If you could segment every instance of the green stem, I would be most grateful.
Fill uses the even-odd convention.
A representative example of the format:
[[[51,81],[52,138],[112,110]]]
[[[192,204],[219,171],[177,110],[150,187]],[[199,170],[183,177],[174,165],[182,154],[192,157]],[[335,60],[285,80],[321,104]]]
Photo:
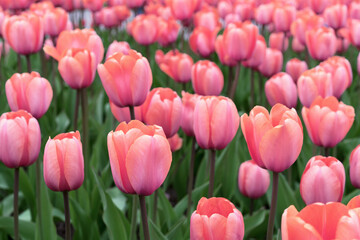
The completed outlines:
[[[277,202],[278,188],[278,183],[279,173],[275,172],[273,172],[273,179],[272,192],[272,196],[270,212],[268,223],[267,234],[267,240],[272,240],[273,234],[274,223],[275,219]]]
[[[41,173],[40,158],[36,161],[35,165],[36,169],[36,200],[37,214],[39,223],[40,231],[40,236],[42,240],[43,238],[42,220],[41,195]]]
[[[194,136],[192,139],[191,157],[190,161],[189,174],[188,191],[188,201],[187,214],[188,218],[190,217],[192,200],[193,181],[194,177],[194,172],[195,154],[195,147],[196,141]]]
[[[148,225],[147,218],[146,205],[145,196],[139,195],[141,211],[142,221],[143,229],[144,239],[146,240],[150,240],[149,228]]]
[[[73,125],[74,130],[75,132],[78,128],[77,124],[78,120],[79,105],[80,103],[81,94],[81,90],[77,89],[76,92],[76,100],[75,105]]]
[[[238,82],[238,80],[240,72],[241,67],[241,63],[238,63],[236,67],[236,70],[235,77],[232,83],[230,91],[228,95],[233,101],[235,96],[235,95]]]
[[[69,199],[68,195],[68,191],[64,191],[63,193],[64,203],[65,221],[65,240],[71,240],[71,233],[70,216]]]
[[[158,190],[155,190],[154,194],[153,209],[153,219],[152,217],[154,224],[156,221],[157,208],[158,196]]]
[[[18,73],[21,73],[22,72],[22,68],[21,55],[19,54],[17,54],[18,68]]]
[[[251,198],[250,199],[250,204],[249,211],[249,215],[252,216],[254,208],[254,203],[255,199]]]
[[[251,100],[250,104],[251,110],[254,106],[255,102],[255,93],[254,95],[255,90],[254,81],[255,81],[254,76],[254,70],[252,69],[250,69],[250,74],[251,80],[250,78],[251,84]]]
[[[30,55],[28,55],[30,54],[26,55],[27,69],[28,72],[31,73],[31,68],[32,70],[31,64]]]
[[[210,165],[209,181],[208,198],[212,197],[213,196],[214,184],[215,171],[215,167],[216,151],[213,149],[208,150],[210,151],[209,157]]]
[[[131,120],[135,120],[135,115],[134,106],[129,106]]]
[[[90,167],[89,166],[90,162],[88,157],[89,155],[89,145],[88,126],[88,104],[87,99],[86,88],[84,88],[80,90],[81,94],[82,114],[83,137],[82,137],[84,144],[83,150],[84,150],[85,173],[85,176],[89,176],[89,171]]]
[[[19,183],[19,168],[15,168],[14,183],[14,201],[13,199],[14,207],[14,240],[19,240],[19,231],[18,214],[18,201]]]
[[[324,147],[324,154],[326,157],[330,156],[330,148],[326,147]]]
[[[137,213],[138,197],[137,195],[133,195],[132,207],[131,224],[130,236],[130,240],[136,240],[136,227]]]
[[[230,66],[228,68],[228,80],[227,87],[227,91],[228,95],[230,93],[232,84],[231,84],[233,80],[233,68],[234,67]]]

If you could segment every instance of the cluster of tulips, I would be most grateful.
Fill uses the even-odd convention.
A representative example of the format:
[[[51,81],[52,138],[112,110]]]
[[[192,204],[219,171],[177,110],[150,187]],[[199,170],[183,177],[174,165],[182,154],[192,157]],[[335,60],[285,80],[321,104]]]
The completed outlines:
[[[360,145],[346,153],[337,148],[352,128],[357,135],[359,125],[354,116],[360,102],[350,100],[353,94],[357,100],[358,83],[353,83],[353,75],[360,71],[360,56],[355,48],[360,48],[360,0],[68,0],[37,1],[33,0],[0,0],[0,34],[2,38],[0,67],[1,91],[5,88],[5,97],[1,98],[0,137],[0,160],[8,168],[13,168],[13,226],[3,237],[26,238],[19,228],[19,190],[36,189],[31,207],[31,219],[39,227],[29,239],[45,239],[46,224],[42,211],[48,190],[41,187],[44,182],[49,189],[63,194],[64,204],[56,214],[65,222],[65,239],[82,238],[89,231],[104,239],[155,239],[230,240],[250,238],[246,230],[260,226],[249,224],[254,210],[266,213],[266,240],[278,235],[284,240],[305,239],[360,239],[360,190],[354,190],[343,199],[346,189],[360,188]],[[295,188],[304,204],[291,203],[281,210],[281,223],[277,209],[279,185],[286,174],[288,189]],[[217,159],[238,158],[228,169],[236,169],[237,176],[218,177],[219,165]],[[174,211],[178,211],[180,220],[174,227],[157,215],[157,211]],[[124,195],[113,193],[126,199],[127,208],[110,198],[109,189],[114,184]],[[58,115],[73,120],[54,136],[44,135],[63,121]],[[76,202],[85,197],[102,199],[103,207],[87,199],[89,215]],[[103,218],[94,218],[94,229],[88,230],[80,216],[99,216],[102,208],[104,212]],[[35,163],[34,186],[21,184],[21,177],[31,176],[30,165]],[[225,181],[237,185],[226,198],[222,195]],[[236,157],[239,151],[235,144],[247,146],[246,158]],[[110,129],[98,121],[111,111]],[[248,205],[240,205],[235,192],[249,198]],[[116,220],[124,222],[120,237],[115,235]],[[199,172],[206,182],[200,190],[195,188]],[[109,99],[90,105],[98,92]],[[177,178],[185,178],[188,186],[177,186]],[[64,109],[69,102],[73,111],[69,117]],[[138,224],[137,206],[140,205],[142,225]],[[107,142],[103,144],[100,135],[107,131]],[[110,204],[119,214],[111,218]],[[106,185],[104,179],[111,173],[113,180]],[[167,228],[174,228],[165,236],[161,230]],[[70,211],[75,215],[80,224],[70,218]],[[299,159],[305,159],[306,164],[294,164]],[[6,198],[9,193],[0,192],[0,199]],[[187,162],[186,171],[177,170]],[[346,188],[346,179],[350,179],[352,186]],[[176,235],[180,229],[185,229],[182,236]],[[83,196],[70,193],[77,189]],[[202,165],[198,163],[202,157],[207,158]],[[147,215],[149,207],[152,211],[150,220]],[[92,109],[99,105],[100,113]],[[294,205],[303,207],[299,212]],[[265,234],[261,235],[257,239],[265,239]],[[264,203],[265,193],[269,204]],[[105,233],[98,233],[101,226]],[[295,170],[299,176],[291,176]],[[167,212],[172,220],[174,214]],[[188,187],[181,193],[177,190]]]

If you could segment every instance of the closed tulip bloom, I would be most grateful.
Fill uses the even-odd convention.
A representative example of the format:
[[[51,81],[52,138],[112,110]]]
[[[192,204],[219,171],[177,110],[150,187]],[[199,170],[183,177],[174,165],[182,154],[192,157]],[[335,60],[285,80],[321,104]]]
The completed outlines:
[[[180,28],[180,26],[176,21],[173,17],[172,19],[172,17],[167,20],[163,20],[165,19],[159,17],[158,20],[158,36],[157,40],[160,45],[163,46],[167,46],[172,43],[174,43],[177,39]]]
[[[170,0],[169,3],[172,13],[175,18],[179,20],[187,20],[191,19],[195,10],[197,6],[197,1],[193,0]]]
[[[176,133],[173,137],[169,138],[168,137],[168,141],[170,145],[170,147],[172,152],[178,151],[182,147],[183,139],[177,134]]]
[[[133,36],[136,42],[142,45],[148,45],[152,44],[157,41],[158,35],[158,18],[154,15],[147,15],[141,14],[134,18],[134,20],[127,25],[127,29],[130,35]]]
[[[356,19],[360,20],[360,1],[356,0],[355,1],[351,1],[350,6],[349,4],[349,9],[348,9],[349,14],[348,14],[350,19]]]
[[[297,89],[295,84],[292,78],[289,74],[283,72],[279,72],[281,73],[276,74],[268,80],[266,81],[265,86],[265,93],[268,101],[271,106],[273,106],[277,103],[280,103],[290,108],[296,107],[297,103]]]
[[[208,198],[202,197],[198,203],[196,210],[192,214],[190,222],[190,240],[218,240],[222,239],[231,240],[242,240],[244,236],[244,224],[243,217],[240,211],[236,209],[234,205],[228,200],[224,198]]]
[[[324,19],[320,16],[316,15],[312,10],[306,9],[301,11],[297,12],[297,17],[291,26],[291,34],[303,45],[307,44],[306,43],[306,32],[313,29],[317,29],[323,26],[324,24]]]
[[[146,58],[142,57],[142,55],[133,50],[130,50],[128,55],[124,55],[123,53],[117,53],[106,60],[106,63],[98,65],[98,72],[104,88],[110,100],[119,107],[132,106],[138,106],[144,103],[144,102],[152,84],[152,74],[149,63]]]
[[[5,84],[6,96],[11,110],[16,111],[21,109],[25,110],[30,113],[36,118],[38,119],[45,114],[49,107],[53,96],[53,91],[51,86],[49,82],[45,78],[41,78],[39,73],[35,72],[30,73],[25,73],[21,74],[17,73],[12,76]]]
[[[345,215],[340,218],[337,228],[336,233],[336,238],[334,239],[340,239],[347,240],[360,239],[360,210],[358,209],[350,209],[348,213],[349,216]]]
[[[330,202],[341,202],[344,190],[345,184],[345,172],[344,167],[340,161],[333,157],[314,156],[310,159],[306,166],[300,181],[300,191],[302,198],[307,205],[317,202],[325,203]]]
[[[96,71],[96,57],[94,53],[86,49],[71,49],[67,51],[66,55],[61,58],[58,65],[58,69],[61,75],[64,80],[70,87],[74,89],[78,89],[85,88],[90,86],[94,80]]]
[[[208,57],[209,55],[215,51],[215,42],[217,34],[219,30],[220,29],[216,29],[212,31],[209,29],[205,27],[200,26],[200,27],[195,28],[191,35],[190,34],[189,43],[190,47],[192,51],[199,55],[203,57]]]
[[[220,0],[217,6],[217,10],[219,14],[219,16],[223,19],[225,19],[227,15],[231,13],[232,11],[232,3],[230,1],[226,0]]]
[[[262,35],[258,35],[256,42],[256,44],[253,52],[251,56],[248,60],[242,62],[242,63],[245,67],[249,67],[255,69],[260,66],[265,59],[266,55],[266,43],[264,38]]]
[[[252,160],[243,162],[240,166],[238,176],[238,186],[241,193],[247,197],[255,199],[260,197],[264,195],[267,191],[270,183],[270,175],[267,170],[260,167]]]
[[[143,105],[140,106],[139,111],[141,115],[142,121],[148,124],[153,125],[153,124],[161,126],[163,129],[167,138],[173,137],[180,127],[182,112],[182,104],[181,99],[176,92],[169,88],[153,88],[147,97]]]
[[[224,36],[222,35],[218,35],[215,42],[215,49],[220,61],[223,65],[231,66],[235,66],[237,65],[237,61],[233,60],[235,59],[230,58],[230,54],[226,51],[226,47],[224,41]]]
[[[44,31],[43,22],[41,18],[31,12],[27,12],[20,15],[15,15],[10,17],[6,17],[2,25],[2,34],[4,38],[9,44],[14,51],[19,54],[26,55],[38,52],[41,48],[43,44],[44,35]],[[23,40],[26,39],[26,41]]]
[[[334,29],[338,29],[346,26],[347,17],[348,9],[346,5],[342,4],[334,4],[334,5],[327,7],[323,13],[326,24]]]
[[[102,61],[104,53],[104,49],[101,38],[99,37],[93,29],[77,29],[75,30],[68,30],[61,32],[57,40],[57,43],[55,48],[51,46],[44,46],[44,51],[58,61],[64,56],[68,54],[68,49],[86,49],[91,52],[95,53],[96,65]]]
[[[355,113],[353,106],[346,105],[342,102],[340,102],[333,96],[325,98],[318,96],[314,101],[309,108],[303,106],[302,113],[303,119],[307,129],[309,135],[312,141],[315,145],[329,148],[337,145],[341,141],[342,141],[350,129],[354,121]]]
[[[349,161],[350,163],[350,168],[349,166],[350,172],[350,179],[353,186],[357,188],[360,188],[360,145],[358,145],[351,153]]]
[[[290,31],[290,27],[296,16],[296,10],[295,6],[289,5],[277,5],[279,6],[275,6],[272,17],[273,24],[274,22],[275,31],[280,32],[285,32]]]
[[[331,202],[326,204],[320,203],[314,203],[307,206],[299,212],[296,209],[293,205],[286,209],[282,215],[281,226],[281,234],[282,240],[293,240],[310,239],[319,240],[342,239],[346,238],[335,238],[336,234],[337,227],[340,220],[343,216],[348,216],[349,209],[343,204],[338,202]]]
[[[184,132],[187,136],[194,136],[194,123],[193,125],[194,119],[194,110],[197,102],[200,98],[200,96],[196,94],[192,94],[182,91],[182,102],[183,110],[182,114],[181,127]]]
[[[320,96],[324,98],[333,95],[333,87],[331,74],[325,71],[322,67],[318,66],[318,67],[308,70],[302,73],[298,79],[297,83],[299,99],[303,106],[308,107],[312,104],[316,97]]]
[[[145,0],[125,0],[126,4],[129,8],[137,8],[142,6],[145,2]]]
[[[207,96],[205,97],[201,97],[197,102],[194,111],[194,131],[197,142],[200,147],[206,149],[213,149],[220,150],[226,147],[232,140],[236,134],[239,126],[239,117],[237,109],[235,105],[231,99],[221,96]]]
[[[293,58],[286,63],[286,73],[287,73],[291,76],[295,83],[297,83],[298,79],[302,73],[309,69],[308,68],[307,63],[296,58]]]
[[[285,106],[281,104],[275,104],[269,113],[264,107],[257,106],[252,109],[249,115],[245,114],[241,115],[241,128],[248,146],[249,151],[252,158],[259,166],[275,172],[282,172],[291,166],[296,160],[300,153],[303,142],[303,136],[302,125],[295,109],[289,109]]]
[[[305,50],[305,46],[302,44],[300,42],[297,38],[294,37],[292,41],[292,50],[297,53],[303,52]]]
[[[84,161],[82,149],[82,145],[80,137],[80,133],[77,131],[75,132],[63,133],[56,136],[52,139],[50,137],[45,146],[44,155],[44,166],[43,170],[45,183],[52,191],[70,191],[78,189],[82,185],[84,178]]]
[[[127,19],[130,15],[131,13],[129,9],[125,6],[116,6],[114,7],[105,7],[103,8],[99,11],[94,14],[94,20],[97,25],[102,25],[108,28],[111,28],[119,26],[123,20]]]
[[[13,10],[24,10],[28,8],[35,0],[18,0],[14,1],[10,1],[10,3],[9,8]]]
[[[350,19],[349,21],[348,19],[349,36],[351,43],[358,48],[360,47],[360,20],[354,19]]]
[[[27,112],[23,110],[18,111],[14,112],[3,113],[0,118],[0,159],[7,167],[12,168],[26,167],[34,163],[38,157],[40,151],[41,143],[41,136],[40,127],[37,120],[33,116]]]
[[[320,62],[320,66],[324,68],[325,71],[330,73],[332,77],[333,93],[334,97],[340,98],[344,91],[349,87],[350,87],[353,79],[352,70],[350,62],[344,57],[336,56],[334,56],[329,58],[325,61],[321,63]]]
[[[266,51],[265,58],[259,67],[259,71],[266,77],[270,77],[277,73],[281,71],[283,63],[283,56],[282,52],[276,49],[267,48]]]
[[[203,95],[219,95],[223,88],[224,82],[224,78],[220,68],[213,62],[206,60],[202,60],[194,64],[191,71],[192,85],[196,94]]]
[[[66,29],[68,18],[68,14],[64,9],[60,8],[55,8],[44,12],[43,16],[44,28],[44,33],[49,36],[54,37],[58,36],[60,33]]]
[[[96,12],[101,10],[103,6],[106,1],[107,0],[82,0],[83,6],[87,9],[88,9],[93,12]]]
[[[109,45],[109,46],[107,50],[106,56],[106,60],[110,58],[113,55],[120,52],[125,55],[128,55],[131,48],[130,47],[129,43],[124,41],[119,42],[115,40]]]
[[[116,119],[120,123],[124,121],[128,123],[129,121],[130,123],[131,119],[129,107],[120,107],[116,106],[113,102],[109,101],[110,109],[113,115]]]
[[[326,9],[326,7],[330,5],[332,1],[326,0],[310,0],[310,6],[315,13],[320,14]]]
[[[258,6],[255,10],[255,20],[260,24],[264,25],[268,24],[272,22],[273,13],[275,5],[273,4],[275,3],[269,2],[271,3],[262,4]]]
[[[118,188],[125,193],[132,194],[136,194],[145,196],[150,195],[163,183],[169,171],[172,160],[172,156],[170,146],[161,127],[157,126],[147,126],[136,120],[132,120],[127,125],[124,121],[118,125],[115,132],[111,131],[108,135],[107,140],[108,149],[111,169],[114,181]]]
[[[285,32],[273,32],[275,33],[271,33],[269,39],[269,44],[270,48],[276,49],[281,51],[284,52],[287,50],[289,42],[288,39],[284,33]]]
[[[156,55],[158,56],[158,60],[157,61],[160,68],[160,69],[176,82],[183,83],[189,82],[191,79],[191,70],[193,65],[193,61],[191,57],[187,54],[183,53],[181,53],[177,50],[172,50],[168,52],[168,53],[164,55],[162,51],[163,50],[157,50]]]
[[[211,31],[213,31],[221,27],[221,23],[219,21],[219,14],[216,9],[211,7],[206,7],[208,8],[203,8],[201,11],[197,12],[194,16],[194,24],[195,28],[200,27],[200,26],[203,27],[207,28]]]
[[[306,45],[311,57],[317,60],[324,60],[332,56],[336,53],[337,47],[337,39],[334,31],[332,28],[322,27],[320,28],[311,30],[306,32]]]

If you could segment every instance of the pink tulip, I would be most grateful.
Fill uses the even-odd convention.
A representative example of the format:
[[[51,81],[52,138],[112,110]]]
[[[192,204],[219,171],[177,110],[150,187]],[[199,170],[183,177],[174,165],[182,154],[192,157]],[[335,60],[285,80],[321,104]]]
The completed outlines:
[[[248,60],[242,62],[242,63],[245,67],[249,67],[255,69],[261,65],[265,59],[266,55],[266,43],[264,38],[262,35],[258,35],[256,42],[256,44],[253,52],[251,56]]]
[[[217,34],[219,30],[220,29],[216,29],[212,31],[205,27],[199,27],[195,28],[191,35],[190,34],[189,43],[191,50],[197,54],[198,54],[203,57],[209,57],[215,50],[215,42]]]
[[[68,18],[68,14],[64,9],[60,8],[54,8],[45,12],[43,16],[44,28],[44,33],[52,37],[58,36],[60,33],[66,29]]]
[[[172,152],[178,151],[182,147],[183,139],[177,134],[176,133],[173,137],[169,138],[168,137],[168,141],[170,145],[170,147]]]
[[[248,20],[252,20],[254,15],[255,3],[254,1],[250,0],[237,0],[239,1],[235,1],[233,8],[234,8],[234,13],[238,15],[241,22]]]
[[[36,0],[16,0],[14,1],[10,1],[10,3],[9,8],[13,10],[23,10],[27,9],[30,5],[30,4],[34,2]]]
[[[298,93],[300,101],[305,107],[309,107],[315,99],[316,97],[320,96],[324,98],[333,95],[333,87],[331,74],[325,71],[325,69],[319,66],[318,67],[308,70],[302,73],[298,79],[297,84],[298,89]]]
[[[224,198],[208,198],[202,197],[198,203],[197,208],[193,213],[191,217],[190,224],[190,240],[207,240],[224,239],[225,235],[227,240],[242,240],[244,236],[244,223],[242,214],[235,207],[230,201]]]
[[[349,87],[350,87],[353,79],[352,70],[350,62],[344,57],[336,56],[328,58],[325,62],[320,63],[320,66],[324,68],[325,71],[331,74],[332,78],[333,91],[333,95],[338,98],[340,98],[344,91]]]
[[[230,58],[230,54],[227,52],[226,51],[226,47],[224,41],[224,36],[222,35],[218,35],[215,42],[215,49],[220,61],[223,65],[232,66],[233,66],[237,65],[237,61],[234,61],[236,60]]]
[[[243,162],[240,166],[238,176],[238,186],[241,193],[247,197],[255,199],[260,197],[264,195],[267,191],[270,183],[270,175],[267,170],[260,167],[252,160]]]
[[[332,0],[310,0],[310,6],[314,12],[318,13],[316,14],[321,14],[325,9],[325,8],[331,4]]]
[[[174,17],[179,20],[190,20],[197,6],[197,1],[193,0],[170,0],[169,3],[170,7]]]
[[[283,55],[281,51],[275,49],[267,48],[266,51],[265,57],[263,61],[259,67],[259,71],[266,77],[270,77],[277,73],[281,71],[283,63]]]
[[[306,32],[313,29],[317,29],[323,26],[324,24],[324,19],[320,16],[317,15],[312,11],[308,9],[304,9],[306,10],[299,11],[295,20],[292,24],[291,27],[291,34],[303,45],[307,44],[306,43]]]
[[[349,161],[350,165],[349,170],[350,168],[350,177],[351,183],[354,187],[359,188],[360,188],[360,153],[359,148],[360,150],[360,145],[358,145],[351,153]]]
[[[154,15],[146,15],[142,14],[135,17],[134,20],[127,25],[127,29],[129,33],[129,34],[133,36],[136,42],[142,45],[148,45],[152,44],[157,41],[158,35],[158,18]]]
[[[121,53],[117,53],[113,55],[103,64],[98,65],[98,72],[104,88],[110,100],[119,107],[132,106],[138,106],[143,104],[150,89],[152,82],[152,74],[149,63],[146,58],[142,57],[142,55],[133,50],[129,50],[129,54],[125,55]]]
[[[271,3],[263,4],[259,5],[255,10],[255,20],[260,24],[264,25],[268,24],[272,22],[273,13],[275,5],[273,4],[275,3],[269,2]]]
[[[270,34],[269,42],[270,48],[276,49],[280,51],[284,52],[287,50],[289,42],[288,43],[288,39],[283,32],[274,33],[276,32]]]
[[[227,15],[231,13],[232,11],[232,5],[230,1],[226,0],[220,0],[217,6],[217,10],[219,14],[219,16],[223,19],[225,19]]]
[[[225,97],[219,96],[208,96],[202,97],[197,101],[194,111],[194,131],[197,142],[201,148],[208,149],[213,149],[220,150],[226,147],[232,140],[235,136],[239,126],[239,117],[237,109],[235,105],[231,99]]]
[[[323,14],[326,24],[334,29],[338,29],[346,26],[347,16],[348,10],[346,5],[342,4],[335,4],[326,8]]]
[[[130,194],[136,194],[145,196],[150,195],[163,183],[169,171],[172,160],[172,156],[170,146],[161,127],[157,126],[147,126],[136,120],[132,120],[128,125],[124,122],[120,123],[115,132],[111,131],[108,135],[107,142],[111,169],[115,184],[122,192]]]
[[[296,16],[296,9],[294,6],[290,5],[276,5],[273,12],[273,16],[272,20],[274,24],[275,30],[275,31],[280,32],[285,32],[290,31],[290,27]]]
[[[124,41],[120,42],[117,42],[115,39],[109,46],[106,55],[106,60],[107,60],[113,55],[120,52],[125,55],[128,55],[131,48],[130,47],[129,43]]]
[[[192,94],[182,91],[182,102],[183,110],[182,114],[181,127],[184,132],[187,136],[194,136],[194,127],[193,129],[194,123],[193,125],[194,119],[194,110],[197,102],[200,98],[200,96],[196,94]]]
[[[113,115],[116,119],[120,123],[124,121],[128,123],[129,121],[130,123],[131,119],[129,107],[120,107],[116,106],[113,102],[109,101],[111,111]]]
[[[211,31],[213,31],[221,27],[221,25],[219,21],[219,14],[216,10],[215,8],[207,7],[208,8],[203,8],[201,11],[197,12],[194,16],[194,23],[195,29],[198,27],[203,27],[207,28]]]
[[[305,50],[305,46],[302,44],[300,42],[297,38],[293,38],[292,43],[292,49],[294,52],[299,53]]]
[[[102,25],[108,28],[118,27],[121,23],[129,17],[131,13],[129,9],[125,6],[117,6],[113,7],[105,7],[98,11],[94,14],[94,20],[96,25]]]
[[[80,134],[77,130],[76,132],[63,133],[58,135],[52,139],[50,137],[45,146],[44,155],[44,166],[43,170],[45,183],[52,191],[70,191],[78,189],[82,185],[84,178],[84,161],[82,149],[82,144],[80,138]]]
[[[257,106],[252,109],[249,115],[245,114],[241,115],[241,128],[248,146],[249,151],[252,158],[259,166],[275,172],[282,172],[291,166],[296,160],[300,153],[303,142],[303,136],[302,125],[295,109],[289,109],[285,106],[281,104],[277,104],[272,107],[270,114],[264,107]]]
[[[38,157],[40,151],[41,143],[41,135],[40,128],[38,122],[32,115],[22,109],[16,112],[3,113],[0,118],[0,159],[7,167],[12,168],[26,167],[34,163]]]
[[[129,8],[138,8],[142,6],[145,2],[145,0],[125,0],[126,4]]]
[[[313,143],[318,146],[322,146],[328,148],[336,146],[340,141],[342,141],[350,129],[354,121],[355,114],[353,106],[346,105],[342,102],[340,102],[333,96],[325,98],[324,99],[319,95],[313,102],[309,108],[303,107],[302,111],[302,115],[309,135]]]
[[[343,195],[345,184],[345,172],[344,167],[340,161],[333,157],[314,156],[310,159],[306,166],[300,181],[300,192],[302,197],[304,201],[307,205],[317,202],[325,203],[330,202],[341,201]]]
[[[147,97],[143,105],[140,106],[139,111],[140,112],[142,121],[146,123],[151,125],[155,124],[161,126],[163,129],[167,138],[173,137],[180,127],[182,112],[182,105],[181,98],[177,94],[177,93],[169,88],[153,88]]]
[[[349,216],[345,215],[341,217],[337,226],[336,234],[336,238],[334,239],[349,239],[347,240],[354,239],[360,239],[360,230],[359,232],[360,226],[360,210],[358,209],[350,209],[348,213]]]
[[[105,1],[106,3],[106,0],[82,0],[82,1],[84,8],[91,10],[89,11],[95,12],[100,11],[103,7]]]
[[[320,28],[311,30],[306,32],[306,45],[311,56],[313,58],[317,60],[324,60],[329,57],[333,56],[336,52],[337,46],[336,40],[337,41],[335,33],[333,29],[331,28],[322,27]]]
[[[360,1],[356,0],[355,1],[351,1],[350,5],[349,6],[349,14],[348,14],[350,19],[356,19],[360,20]]]
[[[15,74],[5,83],[6,95],[11,110],[16,111],[22,109],[27,111],[33,115],[34,117],[38,119],[45,114],[49,107],[53,96],[53,91],[49,82],[45,78],[41,78],[39,73],[35,72],[30,73],[32,74],[26,73],[21,74],[17,73]]]
[[[219,95],[223,88],[224,82],[224,78],[220,68],[213,62],[206,60],[202,60],[193,65],[191,73],[192,85],[196,94],[203,95]]]
[[[166,20],[165,20],[161,18],[158,18],[158,36],[157,40],[160,45],[163,46],[167,46],[176,41],[177,39],[180,28],[180,25],[176,22],[174,18],[173,19],[172,17]]]
[[[295,84],[292,78],[289,74],[281,72],[277,74],[276,74],[267,81],[266,80],[265,87],[265,92],[267,99],[271,106],[273,106],[277,103],[280,103],[288,107],[288,108],[292,108],[296,107],[297,103],[297,89]]]
[[[293,58],[288,61],[286,65],[286,73],[287,73],[291,76],[295,83],[297,83],[298,79],[302,73],[309,69],[308,68],[307,63],[296,58]]]

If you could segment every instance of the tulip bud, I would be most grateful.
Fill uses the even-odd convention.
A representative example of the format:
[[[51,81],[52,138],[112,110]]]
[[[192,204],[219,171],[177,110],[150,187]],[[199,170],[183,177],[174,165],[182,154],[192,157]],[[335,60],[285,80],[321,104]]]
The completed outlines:
[[[350,163],[350,179],[353,186],[357,188],[360,188],[360,153],[359,148],[360,150],[360,145],[358,145],[351,153],[349,161]]]
[[[202,60],[193,65],[191,73],[192,79],[192,85],[196,94],[203,95],[219,95],[223,88],[224,82],[224,78],[222,73],[219,67],[213,62],[206,60]]]
[[[296,58],[292,58],[294,59],[289,60],[286,65],[286,73],[287,73],[291,76],[295,83],[297,82],[300,75],[308,69],[307,63]]]
[[[286,73],[281,72],[275,75],[268,80],[265,84],[265,91],[267,99],[271,106],[275,105],[276,103],[280,103],[290,108],[296,107],[297,101],[297,89],[295,84],[291,76]]]
[[[194,136],[193,123],[194,117],[194,111],[196,104],[200,97],[200,96],[196,94],[192,94],[182,91],[182,102],[183,110],[182,114],[181,127],[186,135],[190,136]]]

